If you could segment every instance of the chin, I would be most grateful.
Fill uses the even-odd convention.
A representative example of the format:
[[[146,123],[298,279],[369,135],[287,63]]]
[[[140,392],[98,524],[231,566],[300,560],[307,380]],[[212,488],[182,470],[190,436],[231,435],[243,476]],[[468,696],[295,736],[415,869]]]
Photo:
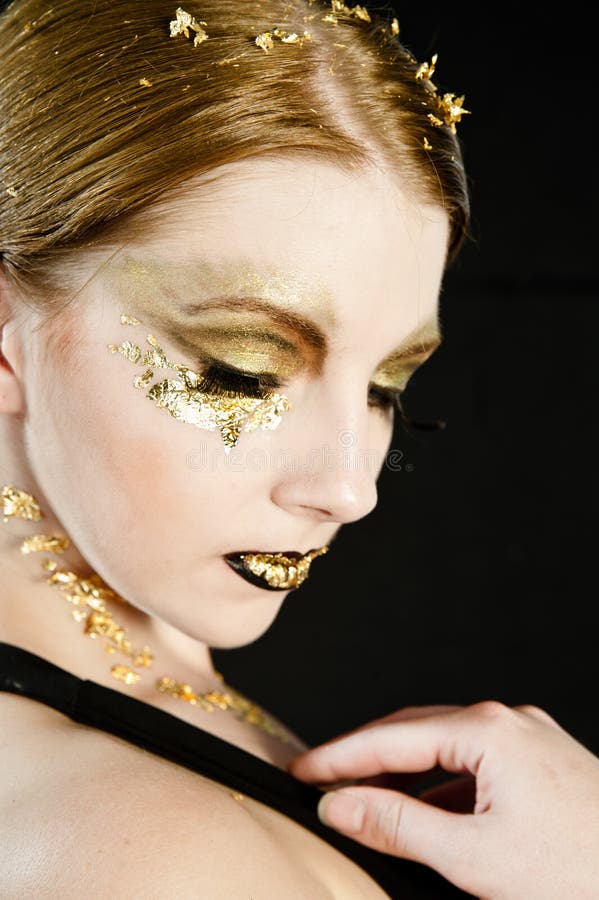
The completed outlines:
[[[185,593],[184,605],[172,605],[164,617],[170,625],[195,640],[215,649],[234,649],[253,643],[266,633],[276,618],[288,594],[296,591],[268,591],[239,581],[239,585],[232,586],[227,576],[225,589],[224,582],[207,585],[205,580],[195,588],[191,586]]]
[[[218,622],[212,622],[209,627],[199,626],[193,636],[210,647],[216,649],[234,649],[249,645],[263,636],[274,622],[282,604],[280,599],[274,611],[271,605],[269,610],[260,615],[256,610],[243,613],[231,610],[223,622],[220,616]]]

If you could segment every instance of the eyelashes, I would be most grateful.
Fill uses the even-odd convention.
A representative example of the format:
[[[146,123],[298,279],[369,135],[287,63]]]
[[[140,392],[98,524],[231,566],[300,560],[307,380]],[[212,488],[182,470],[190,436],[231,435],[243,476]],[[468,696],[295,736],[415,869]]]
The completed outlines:
[[[370,393],[375,395],[377,399],[372,404],[369,396],[369,405],[377,407],[384,411],[390,409],[391,407],[399,413],[399,418],[402,425],[409,435],[412,432],[427,432],[443,430],[446,426],[446,422],[442,420],[416,420],[410,417],[405,411],[402,404],[402,400],[405,390],[399,390],[395,391],[387,389],[372,387]]]
[[[212,360],[204,370],[198,383],[198,389],[205,393],[220,395],[225,394],[233,394],[249,397],[259,397],[269,391],[280,387],[282,382],[274,376],[269,374],[252,375],[217,362]],[[400,398],[403,391],[396,391],[372,386],[369,391],[368,406],[385,410],[395,408],[402,412]]]
[[[267,374],[251,375],[216,362],[212,361],[202,373],[198,382],[198,391],[219,396],[226,395],[232,395],[255,398],[263,397],[267,393],[279,387],[280,383],[276,377]]]
[[[281,382],[276,376],[266,373],[258,375],[249,374],[212,360],[201,374],[197,387],[201,392],[221,396],[230,395],[259,398],[281,386]],[[402,398],[405,390],[394,390],[373,386],[369,389],[368,406],[386,412],[392,409],[398,412],[401,423],[409,431],[431,431],[442,430],[446,423],[440,420],[430,421],[413,420],[405,411],[402,404]]]
[[[375,408],[378,408],[384,411],[392,408],[397,409],[401,412],[401,400],[402,390],[395,390],[372,386],[369,391],[368,400],[368,405]]]

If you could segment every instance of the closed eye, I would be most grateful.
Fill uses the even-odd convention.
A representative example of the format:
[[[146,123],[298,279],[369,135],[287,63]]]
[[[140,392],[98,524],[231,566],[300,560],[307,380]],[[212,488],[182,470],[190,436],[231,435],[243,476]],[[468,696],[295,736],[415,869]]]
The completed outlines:
[[[398,409],[398,403],[403,391],[398,389],[397,390],[371,385],[369,389],[368,400],[368,406],[383,410],[388,410],[394,407]]]
[[[280,383],[276,377],[267,373],[255,374],[246,373],[228,366],[212,361],[203,371],[198,383],[198,390],[204,393],[220,395],[227,394],[259,398],[269,391],[279,387]]]

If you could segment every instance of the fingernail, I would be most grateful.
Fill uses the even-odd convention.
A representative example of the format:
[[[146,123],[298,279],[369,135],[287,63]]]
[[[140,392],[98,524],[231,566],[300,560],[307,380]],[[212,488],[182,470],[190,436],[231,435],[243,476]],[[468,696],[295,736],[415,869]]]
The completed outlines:
[[[327,793],[320,799],[317,809],[318,816],[323,824],[328,825],[348,833],[356,833],[361,831],[365,813],[365,806],[363,801],[345,791],[333,791]]]

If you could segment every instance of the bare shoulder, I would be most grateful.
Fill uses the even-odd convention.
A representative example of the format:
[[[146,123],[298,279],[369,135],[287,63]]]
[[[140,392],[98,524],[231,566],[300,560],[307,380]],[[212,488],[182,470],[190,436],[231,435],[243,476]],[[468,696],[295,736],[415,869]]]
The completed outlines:
[[[4,732],[0,748],[0,897],[75,898],[92,895],[96,900],[135,896],[183,900],[201,897],[228,900],[233,896],[271,896],[327,898],[331,896],[305,866],[285,849],[262,806],[224,786],[104,732],[72,723],[68,718],[20,698],[0,697],[0,719],[18,703],[19,724]]]

